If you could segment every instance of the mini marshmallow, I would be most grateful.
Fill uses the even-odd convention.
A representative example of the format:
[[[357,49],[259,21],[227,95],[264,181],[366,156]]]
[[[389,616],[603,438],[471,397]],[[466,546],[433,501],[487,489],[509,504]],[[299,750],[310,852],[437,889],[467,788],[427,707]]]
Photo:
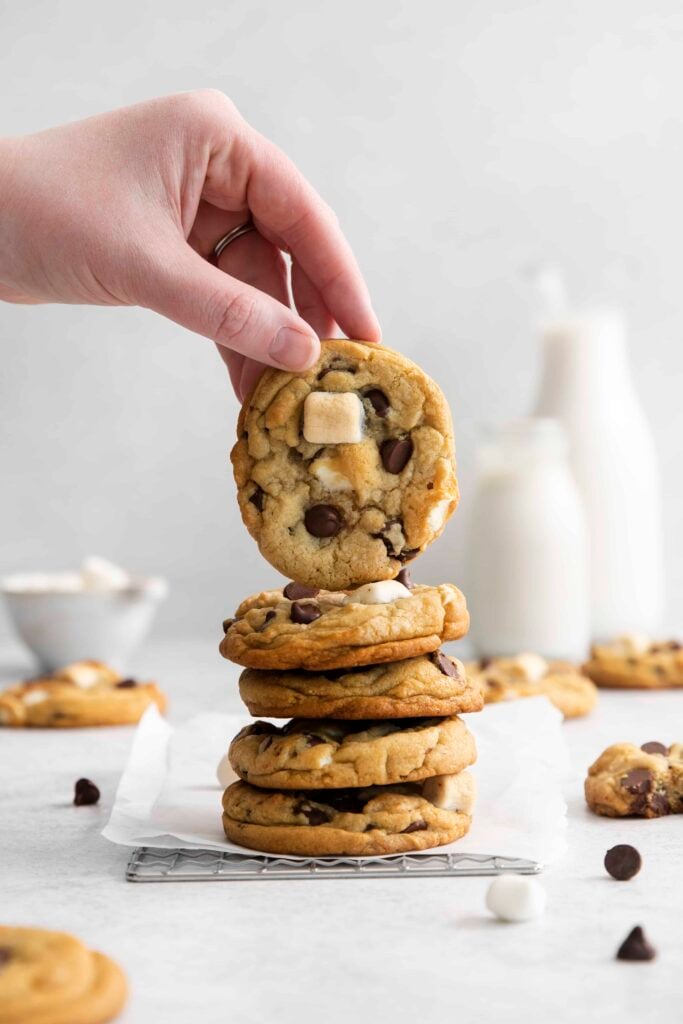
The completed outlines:
[[[529,682],[538,682],[547,674],[548,668],[548,663],[542,656],[532,653],[522,653],[514,659],[515,663],[522,671]]]
[[[321,459],[315,462],[311,467],[311,473],[329,492],[336,492],[352,490],[353,486],[350,480],[331,466],[325,460]]]
[[[92,556],[84,560],[81,570],[83,585],[86,590],[111,590],[124,589],[130,586],[131,581],[127,572],[107,560],[97,556]]]
[[[304,403],[303,434],[306,441],[318,444],[358,443],[363,439],[364,409],[360,398],[354,392],[340,393],[318,391],[309,393]]]
[[[216,772],[216,776],[220,785],[225,789],[234,782],[238,781],[239,777],[234,771],[229,760],[229,755],[227,752],[222,758],[217,767]]]
[[[486,897],[486,907],[501,920],[509,922],[522,922],[541,917],[546,909],[546,892],[538,881],[529,877],[511,874],[503,874],[495,879],[489,886]]]
[[[92,665],[86,662],[79,662],[67,667],[61,671],[60,675],[64,678],[68,679],[77,686],[86,690],[102,680],[102,673],[100,667],[96,665]]]
[[[346,596],[345,604],[359,603],[368,605],[377,604],[387,604],[399,599],[412,596],[410,590],[397,580],[386,580],[366,584],[356,589]]]
[[[422,796],[438,808],[471,815],[474,807],[476,792],[476,784],[473,776],[466,772],[462,772],[454,775],[444,775],[429,777],[422,785]]]

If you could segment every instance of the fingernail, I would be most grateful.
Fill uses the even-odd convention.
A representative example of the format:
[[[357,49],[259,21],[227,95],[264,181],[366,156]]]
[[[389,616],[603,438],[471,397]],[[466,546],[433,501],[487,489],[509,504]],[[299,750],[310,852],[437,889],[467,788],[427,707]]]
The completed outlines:
[[[308,368],[315,362],[318,352],[318,341],[316,337],[295,329],[287,327],[281,327],[270,344],[269,355],[283,367],[292,370],[303,370]]]

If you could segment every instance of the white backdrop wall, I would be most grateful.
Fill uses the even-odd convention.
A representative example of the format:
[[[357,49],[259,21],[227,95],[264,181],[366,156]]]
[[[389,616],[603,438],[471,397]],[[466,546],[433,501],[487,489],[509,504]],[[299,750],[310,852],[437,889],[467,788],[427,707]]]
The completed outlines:
[[[683,236],[683,10],[678,2],[522,0],[347,0],[342,4],[312,0],[194,0],[120,0],[115,4],[84,0],[0,3],[0,134],[20,134],[167,92],[212,85],[228,93],[251,122],[288,152],[337,211],[366,275],[387,342],[417,359],[441,382],[455,414],[463,503],[440,543],[414,567],[417,579],[461,581],[474,446],[482,423],[526,412],[532,401],[539,359],[524,268],[532,260],[553,259],[566,268],[576,296],[585,301],[607,297],[624,303],[632,324],[631,353],[642,398],[653,424],[664,471],[670,623],[683,623],[683,573],[679,525],[683,509],[681,240]],[[159,630],[204,634],[210,640],[238,599],[276,579],[246,534],[237,515],[227,457],[237,408],[220,361],[209,343],[144,310],[0,306],[0,571],[68,567],[88,553],[101,553],[135,569],[167,574],[174,589],[159,621]]]

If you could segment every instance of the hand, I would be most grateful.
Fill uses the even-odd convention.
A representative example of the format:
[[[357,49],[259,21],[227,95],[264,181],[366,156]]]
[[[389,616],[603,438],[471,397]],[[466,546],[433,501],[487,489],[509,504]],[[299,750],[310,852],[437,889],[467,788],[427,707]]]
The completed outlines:
[[[23,138],[5,139],[0,144],[0,298],[15,302],[55,302],[145,306],[217,342],[239,399],[246,397],[265,364],[299,371],[313,365],[319,354],[318,336],[332,336],[339,326],[349,337],[379,342],[380,332],[359,268],[332,212],[288,158],[246,123],[227,97],[210,89],[153,100]],[[226,248],[217,268],[207,261],[219,238],[251,215],[257,230],[242,237]],[[294,309],[290,308],[284,251],[291,253]]]

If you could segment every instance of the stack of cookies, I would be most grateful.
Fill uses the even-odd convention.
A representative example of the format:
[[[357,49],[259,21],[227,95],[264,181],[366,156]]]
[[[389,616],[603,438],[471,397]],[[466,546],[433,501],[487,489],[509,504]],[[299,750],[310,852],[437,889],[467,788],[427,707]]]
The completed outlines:
[[[223,800],[226,835],[239,845],[271,853],[314,855],[372,855],[425,849],[461,838],[470,827],[475,786],[467,768],[476,758],[474,741],[458,714],[482,709],[481,683],[468,679],[461,663],[439,651],[440,643],[464,636],[469,622],[464,597],[454,585],[412,585],[406,566],[440,534],[458,499],[451,418],[443,393],[415,364],[385,347],[337,340],[323,342],[320,363],[302,375],[267,369],[242,410],[232,457],[243,519],[267,560],[294,582],[246,599],[224,626],[221,654],[245,668],[240,680],[240,695],[253,715],[289,720],[280,727],[260,720],[242,730],[229,746],[229,762],[241,781],[228,785]]]

